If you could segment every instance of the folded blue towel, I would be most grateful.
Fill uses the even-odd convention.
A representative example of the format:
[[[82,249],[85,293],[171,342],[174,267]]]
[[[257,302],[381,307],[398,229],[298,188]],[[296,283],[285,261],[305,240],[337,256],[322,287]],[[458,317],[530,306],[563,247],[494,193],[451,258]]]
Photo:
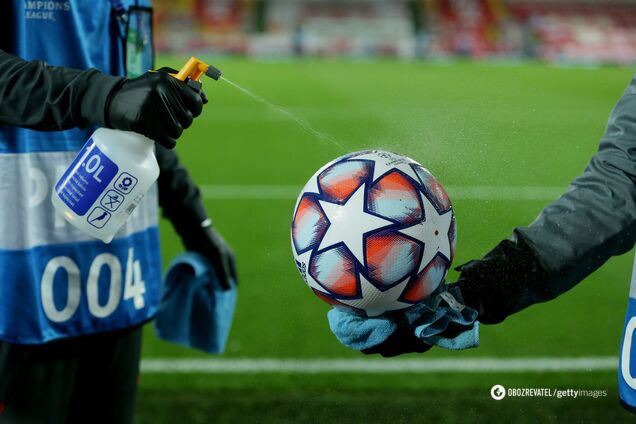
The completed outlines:
[[[403,314],[400,325],[405,325],[424,343],[454,350],[460,350],[479,346],[479,335],[477,318],[478,312],[462,304],[462,298],[458,288],[443,284],[425,301],[397,314]],[[377,317],[369,318],[336,307],[329,311],[328,318],[331,330],[342,344],[357,351],[371,348],[383,342],[398,329],[398,324],[394,312]]]
[[[165,276],[161,304],[155,320],[157,335],[162,339],[184,346],[200,349],[209,353],[223,353],[228,339],[236,304],[237,291],[235,282],[230,289],[224,290],[219,283],[216,272],[208,260],[200,254],[193,252],[188,252],[176,258],[171,264]]]
[[[370,348],[383,342],[392,334],[397,330],[398,326],[393,320],[385,316],[380,316],[369,318],[358,315],[347,310],[334,307],[327,314],[330,327],[334,334],[343,345],[355,350],[362,350]]]

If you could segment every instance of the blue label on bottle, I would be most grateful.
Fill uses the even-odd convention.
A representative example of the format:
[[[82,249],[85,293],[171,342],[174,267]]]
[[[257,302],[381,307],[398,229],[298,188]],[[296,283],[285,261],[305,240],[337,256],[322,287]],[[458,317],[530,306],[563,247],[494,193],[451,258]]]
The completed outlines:
[[[85,215],[90,208],[101,195],[118,172],[118,166],[96,146],[91,137],[79,153],[73,162],[55,186],[55,191],[62,201],[74,212],[80,216]]]

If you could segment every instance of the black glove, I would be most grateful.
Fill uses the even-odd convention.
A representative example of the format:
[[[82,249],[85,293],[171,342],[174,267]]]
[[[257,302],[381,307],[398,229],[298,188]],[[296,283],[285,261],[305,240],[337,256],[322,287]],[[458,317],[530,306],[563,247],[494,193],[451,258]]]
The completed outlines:
[[[230,279],[237,280],[234,253],[227,243],[212,226],[199,191],[185,167],[181,165],[176,152],[157,145],[156,150],[156,156],[161,171],[158,180],[159,203],[163,211],[163,215],[171,221],[176,231],[179,235],[186,249],[200,253],[212,263],[218,272],[221,284],[226,288],[230,288]]]
[[[204,256],[210,261],[217,271],[219,280],[223,288],[228,289],[231,287],[231,281],[238,282],[235,261],[235,255],[233,250],[225,240],[211,225],[209,218],[200,226],[198,231],[191,229],[186,233],[181,234],[184,245],[187,250],[196,252]]]
[[[554,297],[548,289],[550,283],[548,273],[544,268],[533,250],[516,231],[512,238],[502,241],[482,259],[469,262],[456,268],[461,274],[457,283],[466,304],[479,312],[478,320],[485,324],[496,324],[502,322],[506,317],[535,303],[548,300]]]
[[[133,79],[124,79],[111,91],[106,104],[106,123],[108,127],[128,131],[134,131],[147,137],[170,149],[175,147],[176,141],[181,135],[184,129],[189,127],[192,123],[194,117],[201,115],[203,103],[202,97],[186,83],[167,74],[177,72],[169,68],[163,68],[157,71],[151,71]]]

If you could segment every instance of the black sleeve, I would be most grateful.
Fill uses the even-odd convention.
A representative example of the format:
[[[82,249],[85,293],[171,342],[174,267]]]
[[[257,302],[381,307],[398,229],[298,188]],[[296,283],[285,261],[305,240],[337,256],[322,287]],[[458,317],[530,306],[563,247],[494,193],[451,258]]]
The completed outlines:
[[[549,300],[568,290],[601,266],[612,256],[623,254],[632,248],[636,240],[636,77],[631,82],[612,112],[597,154],[592,158],[582,174],[572,182],[567,192],[545,208],[534,222],[527,227],[517,228],[510,239],[502,242],[481,260],[471,262],[461,267],[460,283],[468,298],[481,301],[483,322],[499,322],[507,316],[532,304]]]
[[[109,93],[123,78],[105,75],[95,69],[91,69],[83,71],[64,67],[53,67],[41,61],[25,61],[0,49],[0,124],[23,127],[38,130],[48,131],[68,129],[74,127],[105,126],[105,110]]]
[[[199,190],[192,180],[186,168],[182,166],[175,152],[156,144],[156,155],[160,170],[158,181],[159,204],[165,218],[169,219],[176,231],[180,236],[186,248],[191,249],[190,242],[194,242],[200,236],[202,226],[208,219],[208,215],[203,204]]]

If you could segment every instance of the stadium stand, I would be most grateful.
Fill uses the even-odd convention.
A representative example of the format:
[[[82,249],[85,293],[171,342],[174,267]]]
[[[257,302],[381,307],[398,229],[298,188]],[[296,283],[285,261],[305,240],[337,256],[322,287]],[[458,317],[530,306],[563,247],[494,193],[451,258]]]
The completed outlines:
[[[293,1],[289,0],[157,0],[158,50],[175,52],[190,50],[223,54],[242,54],[259,57],[322,56],[369,57],[384,56],[406,58],[440,58],[460,56],[475,58],[533,58],[553,62],[597,64],[602,63],[636,64],[636,3],[618,0],[568,0],[564,1],[532,0],[406,0],[388,2],[365,0],[332,1],[322,0]]]

